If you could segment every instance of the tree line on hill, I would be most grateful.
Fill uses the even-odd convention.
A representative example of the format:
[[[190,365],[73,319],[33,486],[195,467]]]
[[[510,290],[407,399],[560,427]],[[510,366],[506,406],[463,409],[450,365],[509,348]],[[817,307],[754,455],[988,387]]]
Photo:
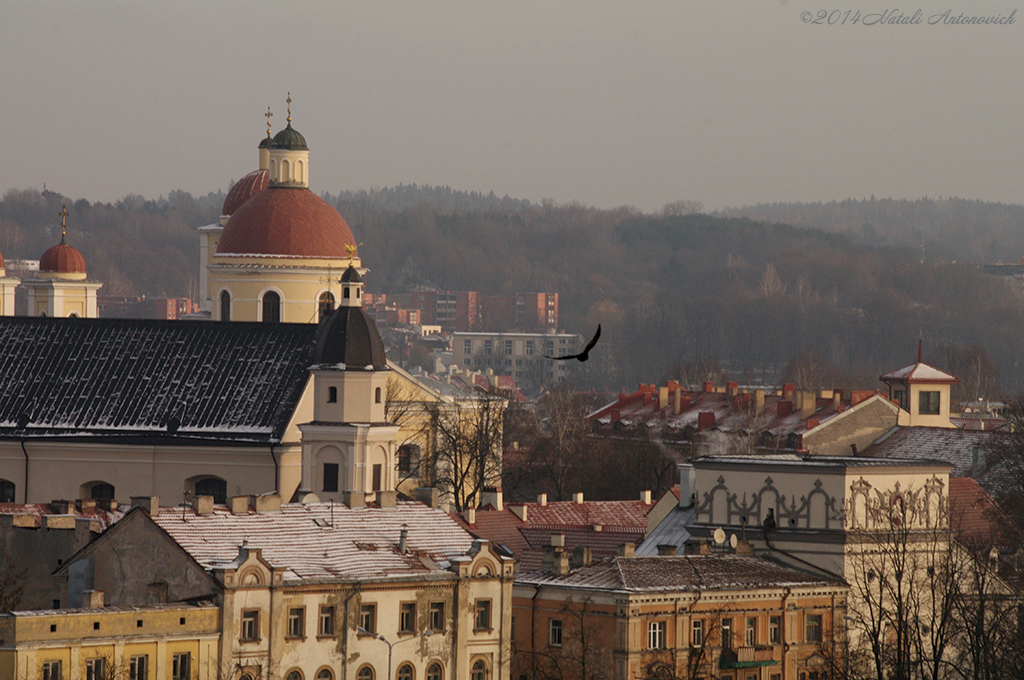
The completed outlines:
[[[915,361],[918,340],[923,339],[925,361],[965,378],[958,388],[962,399],[994,398],[1024,389],[1018,331],[1024,321],[1024,300],[1011,288],[968,264],[982,223],[989,233],[1010,233],[1017,221],[1024,223],[1024,207],[949,199],[917,202],[873,201],[806,207],[806,214],[853,214],[855,206],[875,207],[888,221],[878,220],[874,242],[845,227],[853,217],[810,228],[802,217],[798,226],[734,216],[701,214],[698,202],[677,202],[652,215],[629,206],[601,210],[576,203],[532,202],[441,187],[407,186],[326,196],[348,221],[360,246],[370,292],[393,294],[419,288],[478,291],[492,295],[529,291],[559,293],[560,329],[590,337],[599,322],[604,330],[600,343],[577,374],[577,386],[632,390],[638,382],[736,380],[746,384],[796,382],[803,390],[824,387],[878,388],[877,375]],[[69,199],[53,191],[9,190],[0,202],[0,250],[6,259],[36,259],[60,238],[60,205],[68,206],[68,241],[86,255],[90,277],[104,281],[104,295],[198,296],[198,240],[194,228],[217,221],[224,193],[195,197],[179,190],[153,201],[130,195],[112,204]],[[911,235],[934,214],[949,214],[939,230],[925,229],[925,259]],[[937,239],[957,257],[937,257],[929,239]],[[907,214],[895,209],[905,202],[916,207]],[[985,242],[1011,243],[1000,236]]]

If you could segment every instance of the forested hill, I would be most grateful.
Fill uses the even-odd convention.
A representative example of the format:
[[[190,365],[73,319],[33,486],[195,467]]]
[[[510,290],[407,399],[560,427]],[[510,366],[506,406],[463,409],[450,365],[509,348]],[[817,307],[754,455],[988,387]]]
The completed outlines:
[[[1024,254],[1024,206],[953,198],[906,200],[872,198],[868,199],[810,203],[775,203],[726,209],[720,214],[822,229],[829,232],[845,234],[854,242],[870,245],[913,247],[918,255],[930,259],[956,260],[977,263],[1013,263]]]
[[[386,207],[410,202],[409,189],[345,194],[331,198],[354,230],[368,274],[370,292],[395,293],[426,286],[491,294],[549,290],[560,293],[561,329],[589,336],[600,322],[605,332],[582,377],[586,384],[616,389],[669,379],[794,380],[806,388],[841,385],[876,387],[878,374],[913,362],[919,337],[923,338],[926,360],[961,376],[964,395],[996,394],[998,376],[1011,391],[1023,389],[1020,329],[1024,327],[1024,308],[1020,294],[963,262],[965,255],[921,261],[919,248],[867,245],[845,234],[743,218],[700,215],[647,215],[629,207],[602,211],[577,204],[559,205],[477,195],[486,207],[444,187],[438,198],[404,207]],[[30,191],[9,191],[0,202],[0,250],[6,259],[35,258],[58,240],[60,204],[68,204],[69,241],[85,254],[91,277],[105,281],[104,294],[192,295],[199,267],[196,227],[215,221],[220,206],[215,193],[199,200],[184,192],[171,192],[166,200],[148,201],[133,196],[110,205]]]

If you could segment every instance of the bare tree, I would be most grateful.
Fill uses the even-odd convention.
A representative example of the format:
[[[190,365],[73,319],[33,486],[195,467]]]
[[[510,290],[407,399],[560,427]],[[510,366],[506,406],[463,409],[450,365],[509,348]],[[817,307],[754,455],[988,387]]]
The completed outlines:
[[[503,416],[507,403],[506,399],[485,395],[477,395],[476,399],[464,400],[455,404],[433,403],[426,405],[432,441],[430,450],[424,454],[434,484],[449,498],[458,512],[472,506],[485,487],[499,485],[501,476],[503,432]]]

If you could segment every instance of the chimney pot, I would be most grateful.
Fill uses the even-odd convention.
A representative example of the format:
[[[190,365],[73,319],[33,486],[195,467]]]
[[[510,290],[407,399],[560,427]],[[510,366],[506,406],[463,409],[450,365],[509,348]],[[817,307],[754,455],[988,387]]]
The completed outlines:
[[[467,508],[465,511],[465,520],[468,524],[472,526],[476,524],[475,520],[476,518],[476,508]]]
[[[643,490],[640,495],[640,500],[645,504],[650,504],[652,501],[652,492],[649,490]]]
[[[159,497],[153,496],[130,496],[131,507],[141,507],[151,516],[155,516],[159,514]],[[92,507],[96,507],[94,503]],[[85,505],[83,502],[83,508]]]
[[[670,544],[658,544],[657,546],[658,556],[675,556],[677,553],[677,546]]]
[[[622,544],[618,547],[617,554],[620,557],[635,557],[635,544],[631,542],[626,543]]]
[[[583,504],[584,502],[584,496],[583,492],[578,492],[574,494],[574,499],[575,503],[579,504]]]
[[[547,503],[547,493],[540,493],[537,498],[537,503],[542,507],[546,507]]]

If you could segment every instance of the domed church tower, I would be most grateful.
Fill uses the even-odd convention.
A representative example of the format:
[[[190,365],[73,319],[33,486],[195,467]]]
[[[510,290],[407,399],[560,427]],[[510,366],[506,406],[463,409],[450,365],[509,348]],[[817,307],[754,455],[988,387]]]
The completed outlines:
[[[66,207],[62,207],[60,215],[62,235],[60,243],[48,249],[41,257],[38,272],[35,277],[23,280],[20,284],[27,290],[28,316],[75,317],[98,318],[97,292],[103,283],[87,279],[85,259],[77,249],[66,243]]]
[[[225,201],[221,224],[200,228],[202,261],[201,284],[205,291],[205,306],[214,320],[317,323],[335,309],[340,291],[340,275],[348,266],[358,269],[361,265],[356,252],[357,246],[347,223],[331,205],[309,190],[309,150],[305,138],[292,125],[289,95],[287,126],[271,138],[268,112],[268,136],[259,146],[260,169],[236,183]]]
[[[395,470],[396,440],[400,426],[386,422],[385,410],[388,369],[383,344],[374,322],[361,306],[362,280],[354,266],[350,266],[341,277],[341,305],[322,324],[313,358],[313,421],[301,425],[303,470],[301,489],[312,491],[321,500],[333,499],[343,501],[345,491],[368,493],[396,488]]]

